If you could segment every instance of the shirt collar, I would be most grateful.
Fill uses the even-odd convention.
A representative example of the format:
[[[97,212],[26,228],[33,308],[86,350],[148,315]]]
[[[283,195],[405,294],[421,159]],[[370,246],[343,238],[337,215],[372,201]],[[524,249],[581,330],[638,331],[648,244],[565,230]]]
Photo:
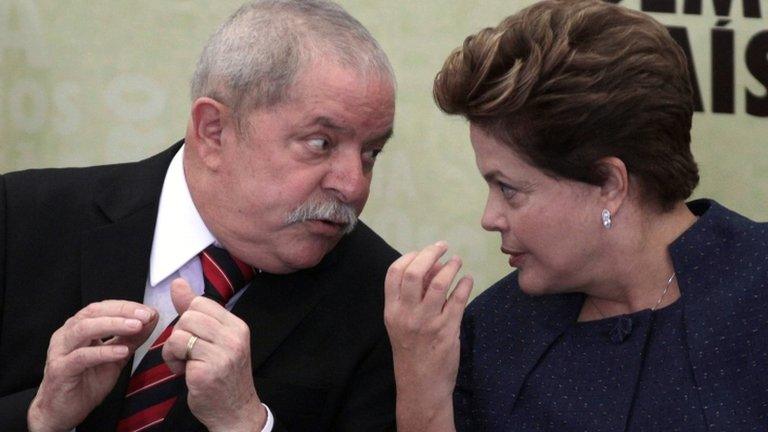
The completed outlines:
[[[204,223],[192,200],[186,180],[183,167],[183,154],[186,146],[182,146],[171,162],[167,171],[162,188],[150,259],[150,285],[154,287],[175,272],[209,245],[214,243],[215,239]]]

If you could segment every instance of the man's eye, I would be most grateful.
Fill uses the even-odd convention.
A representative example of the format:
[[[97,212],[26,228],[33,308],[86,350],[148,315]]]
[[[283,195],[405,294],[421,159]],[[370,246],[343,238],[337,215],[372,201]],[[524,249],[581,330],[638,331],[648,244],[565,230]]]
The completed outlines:
[[[515,195],[517,192],[517,190],[503,183],[499,183],[499,186],[501,191],[503,195],[506,199],[512,199]]]
[[[314,138],[307,141],[308,145],[312,150],[320,152],[327,150],[330,145],[329,141],[323,138]]]

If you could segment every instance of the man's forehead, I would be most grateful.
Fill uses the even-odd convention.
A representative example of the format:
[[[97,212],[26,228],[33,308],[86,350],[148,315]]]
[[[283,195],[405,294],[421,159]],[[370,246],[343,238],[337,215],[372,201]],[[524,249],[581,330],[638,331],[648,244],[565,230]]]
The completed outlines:
[[[313,98],[329,98],[334,100],[355,99],[368,100],[372,98],[379,98],[390,99],[393,104],[396,87],[392,76],[380,71],[365,71],[360,69],[339,64],[331,60],[318,60],[301,69],[292,85],[288,88],[288,97],[294,99]]]

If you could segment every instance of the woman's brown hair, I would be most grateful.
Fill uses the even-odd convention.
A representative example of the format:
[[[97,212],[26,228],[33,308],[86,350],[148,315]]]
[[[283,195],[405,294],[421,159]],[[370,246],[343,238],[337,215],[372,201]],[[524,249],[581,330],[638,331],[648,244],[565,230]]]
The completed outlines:
[[[690,150],[690,132],[693,108],[691,86],[685,55],[664,26],[645,14],[599,0],[545,0],[507,18],[494,28],[487,28],[470,37],[449,56],[434,82],[434,98],[445,113],[462,115],[551,175],[599,185],[605,180],[599,162],[603,157],[614,156],[624,161],[630,175],[639,183],[643,197],[665,210],[689,197],[699,180],[697,167]]]

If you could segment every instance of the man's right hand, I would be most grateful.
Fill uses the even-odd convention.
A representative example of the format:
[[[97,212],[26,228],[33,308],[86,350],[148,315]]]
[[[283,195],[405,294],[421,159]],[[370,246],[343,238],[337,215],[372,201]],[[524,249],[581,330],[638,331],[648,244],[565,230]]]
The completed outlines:
[[[134,351],[148,338],[157,323],[158,314],[149,307],[134,302],[118,300],[107,300],[88,305],[71,318],[52,335],[49,345],[43,379],[28,412],[28,427],[31,432],[69,431],[85,419],[90,412],[100,403],[113,388],[121,371]]]

